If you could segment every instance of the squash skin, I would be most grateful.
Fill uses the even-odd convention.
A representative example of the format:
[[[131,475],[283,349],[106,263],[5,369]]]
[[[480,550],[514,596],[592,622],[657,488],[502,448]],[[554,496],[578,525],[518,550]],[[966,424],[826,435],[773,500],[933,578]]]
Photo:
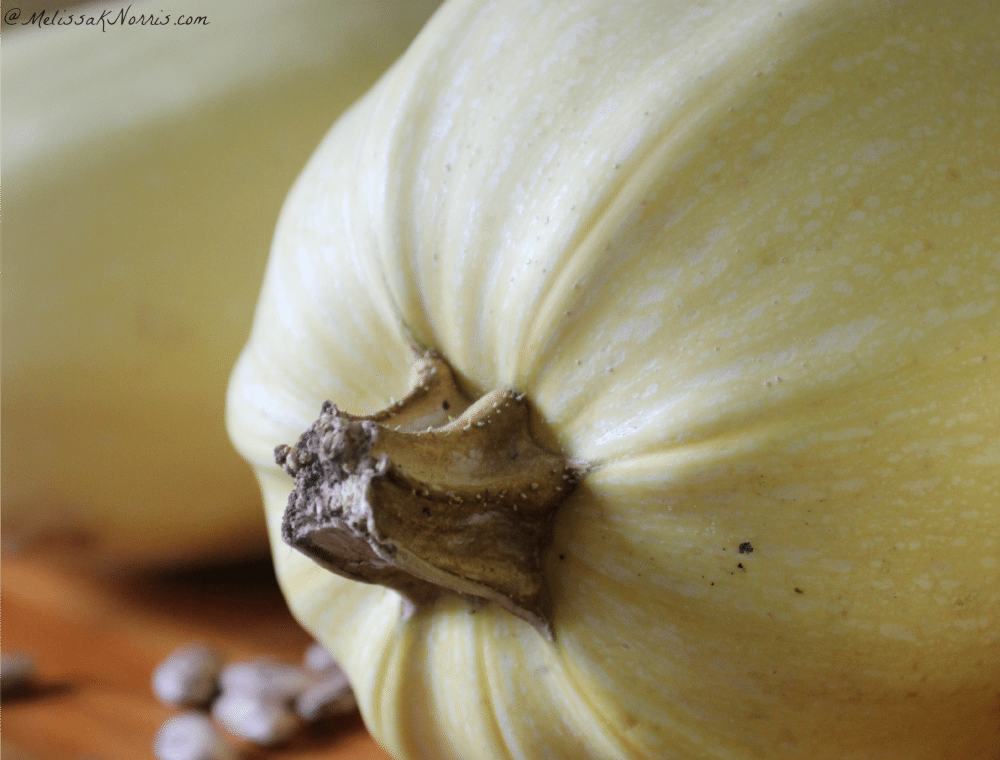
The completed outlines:
[[[427,2],[254,3],[208,0],[196,11],[207,18],[208,26],[110,27],[5,28],[4,71],[4,201],[3,512],[4,546],[116,569],[213,562],[268,552],[256,483],[224,433],[223,408],[228,376],[246,336],[278,211],[288,186],[333,119],[366,90],[405,48],[435,6]],[[174,17],[193,9],[169,3],[150,9],[135,3],[130,12]]]
[[[991,3],[939,4],[637,2],[623,8],[596,1],[565,8],[531,2],[446,4],[391,73],[332,129],[290,194],[278,226],[251,338],[232,376],[228,404],[229,434],[256,470],[263,490],[278,575],[295,615],[345,663],[369,729],[399,758],[993,758],[1000,741],[1000,305],[1000,216],[996,212],[1000,166],[1000,18]],[[297,439],[327,398],[357,414],[371,413],[407,392],[407,333],[444,355],[471,390],[509,386],[526,393],[564,451],[595,466],[559,514],[548,566],[555,604],[555,644],[493,606],[474,611],[452,597],[402,623],[396,594],[334,577],[280,543],[278,528],[291,482],[273,466],[272,446]]]

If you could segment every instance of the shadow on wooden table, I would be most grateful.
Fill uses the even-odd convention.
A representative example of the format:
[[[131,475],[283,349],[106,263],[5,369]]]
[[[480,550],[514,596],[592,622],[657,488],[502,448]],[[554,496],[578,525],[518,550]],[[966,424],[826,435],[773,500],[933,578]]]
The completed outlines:
[[[298,663],[311,638],[293,619],[282,597],[268,560],[161,573],[145,573],[126,576],[98,576],[48,561],[38,556],[4,556],[2,563],[3,650],[29,652],[38,665],[38,680],[19,698],[3,698],[3,760],[120,760],[152,758],[152,739],[162,722],[178,711],[157,702],[148,686],[154,666],[174,648],[198,639],[219,647],[230,661],[264,655]],[[388,757],[368,735],[358,714],[319,723],[280,748],[266,749],[241,745],[247,760],[348,760],[384,760]]]

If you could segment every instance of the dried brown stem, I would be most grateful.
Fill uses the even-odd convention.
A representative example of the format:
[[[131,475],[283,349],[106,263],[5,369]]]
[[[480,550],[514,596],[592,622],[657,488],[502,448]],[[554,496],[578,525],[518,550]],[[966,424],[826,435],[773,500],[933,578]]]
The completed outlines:
[[[416,608],[447,591],[493,601],[552,637],[551,606],[541,558],[550,540],[555,510],[574,488],[584,468],[538,446],[529,430],[529,408],[525,397],[508,390],[493,390],[473,403],[460,392],[448,364],[430,351],[416,358],[414,388],[405,399],[372,416],[351,416],[326,401],[317,421],[301,436],[295,447],[278,446],[275,459],[296,481],[283,520],[284,541],[333,572],[355,580],[384,585],[397,591]]]

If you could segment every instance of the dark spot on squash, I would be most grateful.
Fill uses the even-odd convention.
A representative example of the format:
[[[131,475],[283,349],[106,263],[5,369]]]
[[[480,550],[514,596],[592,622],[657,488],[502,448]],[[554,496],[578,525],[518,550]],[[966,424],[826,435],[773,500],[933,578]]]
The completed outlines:
[[[798,587],[795,587],[794,589],[795,593],[799,594],[803,594],[804,593],[802,589]]]
[[[753,548],[750,542],[742,542],[738,548],[738,554],[749,554],[753,552]]]
[[[442,402],[442,407],[445,411],[446,410],[450,409],[450,405],[449,401],[446,399]]]

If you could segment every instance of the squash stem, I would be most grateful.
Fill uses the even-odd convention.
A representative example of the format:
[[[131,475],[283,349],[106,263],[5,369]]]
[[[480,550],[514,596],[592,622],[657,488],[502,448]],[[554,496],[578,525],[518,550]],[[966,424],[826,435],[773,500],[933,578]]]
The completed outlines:
[[[551,603],[544,575],[543,552],[551,540],[553,515],[581,478],[585,468],[539,446],[529,431],[529,406],[525,397],[507,389],[494,390],[473,402],[458,389],[449,365],[432,351],[418,355],[414,364],[414,387],[406,398],[371,416],[352,416],[326,401],[317,420],[293,446],[277,446],[274,459],[296,482],[283,518],[282,535],[286,542],[332,572],[362,582],[377,583],[398,591],[414,610],[447,592],[493,601],[553,638]]]

